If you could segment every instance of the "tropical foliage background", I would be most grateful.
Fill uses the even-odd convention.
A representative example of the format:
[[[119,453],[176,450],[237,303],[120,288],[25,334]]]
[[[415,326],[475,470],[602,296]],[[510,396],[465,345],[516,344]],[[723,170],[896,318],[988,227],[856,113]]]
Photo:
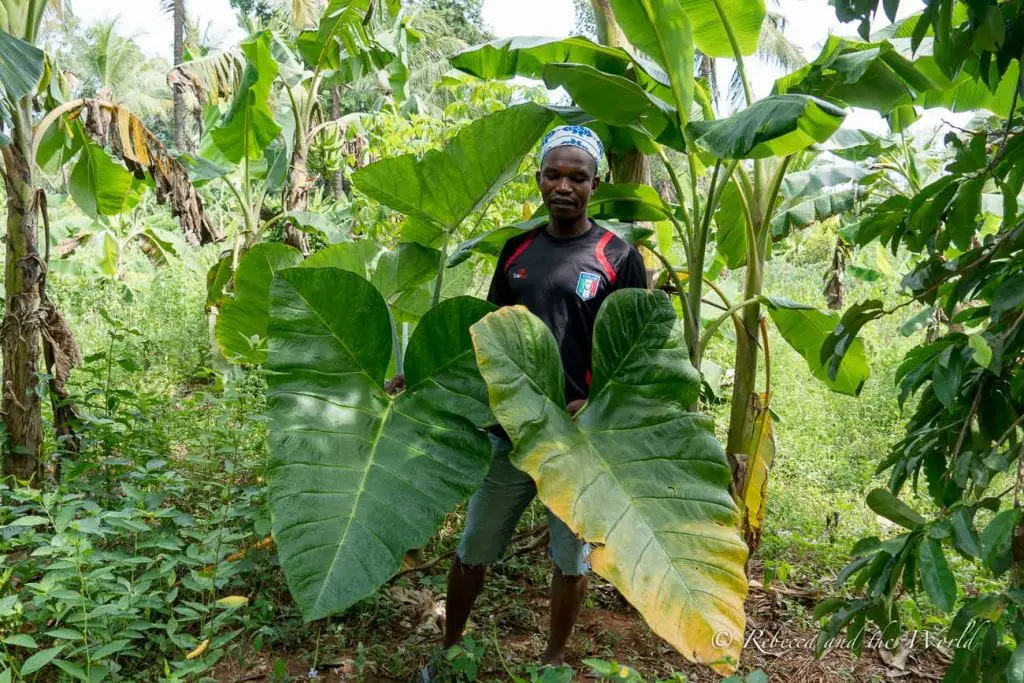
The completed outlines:
[[[444,577],[470,496],[488,467],[487,426],[500,421],[516,444],[512,462],[536,479],[540,493],[492,578],[465,642],[441,655],[447,680],[569,681],[572,670],[536,668],[547,598],[542,503],[592,544],[595,579],[568,662],[578,672],[614,680],[1024,680],[1024,324],[1024,160],[1020,105],[1024,12],[1018,0],[929,0],[921,7],[835,0],[841,30],[808,55],[790,41],[784,13],[762,0],[576,0],[575,36],[494,38],[476,0],[230,0],[246,38],[223,50],[191,16],[193,0],[165,0],[174,63],[149,56],[116,20],[83,25],[60,0],[0,0],[0,143],[5,229],[0,517],[0,680],[408,680],[431,656],[443,618]],[[539,137],[563,122],[592,125],[609,150],[591,216],[641,249],[652,289],[611,296],[596,323],[592,396],[575,420],[566,415],[559,357],[545,326],[523,309],[496,310],[481,299],[503,242],[545,222],[533,178]],[[759,99],[748,74],[755,63],[785,74]],[[857,128],[863,110],[882,116],[874,130]]]

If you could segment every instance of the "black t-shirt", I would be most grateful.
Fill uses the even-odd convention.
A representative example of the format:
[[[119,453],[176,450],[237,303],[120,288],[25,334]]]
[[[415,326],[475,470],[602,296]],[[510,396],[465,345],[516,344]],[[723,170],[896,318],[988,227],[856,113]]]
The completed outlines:
[[[551,236],[543,226],[508,241],[503,248],[489,290],[488,301],[498,306],[523,305],[547,325],[557,341],[565,372],[567,402],[588,397],[594,323],[601,305],[610,294],[620,288],[647,288],[646,267],[638,251],[618,236],[593,223],[591,229],[579,236],[562,240]]]

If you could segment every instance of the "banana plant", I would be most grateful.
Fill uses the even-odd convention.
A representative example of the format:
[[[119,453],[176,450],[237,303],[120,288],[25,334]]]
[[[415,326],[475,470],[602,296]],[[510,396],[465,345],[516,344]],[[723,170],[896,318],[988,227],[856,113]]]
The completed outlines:
[[[877,111],[902,128],[917,118],[917,108],[943,107],[957,112],[984,109],[1004,118],[1008,116],[1020,76],[1019,63],[1015,60],[1009,61],[996,80],[987,84],[988,73],[980,73],[976,64],[950,75],[936,52],[937,45],[921,12],[892,25],[865,41],[829,36],[816,60],[775,82],[775,93],[803,93],[840,100],[849,105]],[[966,6],[957,4],[954,11],[954,21],[963,21],[967,14]],[[914,35],[919,27],[926,30],[919,38]]]
[[[261,203],[259,189],[246,195],[246,189],[252,181],[268,181],[270,193],[283,190],[283,212],[271,220],[285,223],[285,241],[309,253],[309,244],[302,224],[289,214],[308,210],[310,191],[316,179],[311,173],[310,155],[319,137],[331,138],[344,131],[346,123],[324,119],[319,102],[324,89],[346,85],[361,77],[387,69],[393,74],[391,88],[401,94],[409,44],[418,39],[418,34],[408,26],[394,0],[332,0],[322,11],[316,28],[303,30],[293,36],[265,31],[250,36],[240,47],[176,66],[168,78],[191,89],[196,101],[233,94],[233,103],[210,136],[212,145],[205,145],[200,154],[213,164],[203,164],[206,169],[221,167],[221,176],[238,165],[242,158],[236,147],[247,133],[238,126],[247,126],[251,136],[250,162],[260,162],[260,151],[267,157],[267,169],[241,168],[242,177],[235,193],[243,211],[250,247],[268,226],[258,226]],[[276,120],[272,110],[279,99],[288,115]],[[255,116],[249,119],[235,117],[247,111]]]
[[[276,224],[286,222],[285,239],[305,253],[309,250],[302,230],[309,223],[300,209],[306,208],[310,183],[307,171],[309,144],[315,134],[311,129],[321,83],[359,62],[378,52],[362,22],[373,3],[333,1],[324,11],[318,29],[301,33],[298,42],[298,53],[313,62],[308,70],[280,36],[263,30],[240,43],[235,67],[225,67],[223,55],[178,66],[174,75],[215,93],[237,81],[230,104],[222,114],[213,107],[214,125],[208,128],[197,158],[190,159],[196,181],[220,180],[235,198],[243,221],[232,250],[212,268],[209,277],[208,305],[214,337],[227,359],[239,363],[259,362],[266,352],[260,346],[265,338],[268,278],[278,260],[265,261],[271,251],[293,266],[291,252],[265,248],[247,260],[246,256]],[[265,221],[261,219],[268,196],[284,192],[283,210]],[[243,281],[251,277],[253,265],[242,270],[242,261],[261,264],[262,297]],[[287,96],[291,120],[278,121],[275,114],[277,87]],[[225,320],[221,313],[223,306],[233,311]],[[252,311],[245,302],[256,296]],[[291,136],[283,134],[289,125]]]
[[[41,261],[37,247],[38,221],[38,180],[32,154],[33,125],[35,112],[34,97],[44,73],[44,53],[35,46],[46,5],[25,0],[4,0],[0,5],[0,45],[5,56],[0,62],[0,83],[4,104],[0,118],[0,151],[3,157],[3,176],[7,199],[6,264],[25,263],[25,268],[6,268],[4,319],[13,322],[6,326],[1,339],[3,350],[3,381],[8,390],[4,392],[2,410],[4,423],[12,448],[4,455],[3,472],[27,481],[34,480],[38,472],[42,433],[40,395],[34,385],[37,380],[41,338],[39,328],[23,329],[16,321],[29,318],[38,320],[43,310],[45,291],[39,291],[44,276],[36,264]]]
[[[179,259],[184,252],[176,236],[160,228],[149,225],[139,225],[137,219],[139,211],[151,211],[151,206],[143,204],[141,209],[134,211],[123,219],[106,225],[92,221],[71,233],[56,245],[56,258],[65,259],[85,249],[94,247],[96,268],[103,276],[119,281],[124,273],[125,261],[130,246],[138,247],[153,266],[164,266],[172,259]]]
[[[60,404],[67,396],[64,386],[79,352],[67,324],[45,292],[48,246],[41,255],[38,243],[40,215],[48,223],[45,194],[40,186],[41,167],[58,168],[75,161],[69,178],[71,195],[84,211],[94,216],[115,215],[127,209],[145,187],[155,186],[159,202],[169,202],[187,238],[196,245],[219,239],[185,171],[134,114],[107,101],[79,99],[64,103],[60,72],[36,45],[45,11],[60,12],[63,3],[20,0],[0,0],[0,98],[0,151],[7,202],[6,262],[11,266],[6,272],[5,325],[1,341],[4,357],[3,381],[6,388],[1,409],[11,449],[4,454],[3,472],[37,484],[42,433],[38,358],[44,356],[58,433],[67,429],[68,406]],[[117,160],[106,154],[109,146]]]
[[[283,225],[284,242],[299,249],[303,256],[309,253],[308,233],[318,231],[323,218],[309,213],[309,194],[315,179],[309,173],[310,152],[317,140],[338,137],[346,124],[341,121],[318,121],[321,90],[343,84],[402,60],[403,56],[385,48],[372,29],[393,17],[388,43],[405,47],[413,38],[393,0],[331,0],[320,15],[317,27],[299,32],[293,43],[286,36],[268,31],[253,34],[235,50],[180,65],[171,73],[174,80],[190,84],[196,93],[231,94],[230,104],[223,113],[211,107],[212,119],[197,158],[190,159],[196,181],[221,180],[236,200],[243,223],[232,250],[211,269],[207,301],[214,338],[227,358],[236,363],[258,363],[265,355],[267,289],[258,299],[260,310],[221,318],[220,307],[239,310],[233,297],[244,301],[255,293],[243,293],[244,283],[233,295],[235,270],[240,270],[245,256],[272,229]],[[268,198],[282,193],[281,211],[263,220]],[[401,68],[396,68],[395,86],[400,86]],[[262,265],[259,271],[268,278],[270,272]],[[251,261],[261,262],[259,253]],[[274,111],[287,111],[285,117]],[[281,110],[279,100],[287,103]]]

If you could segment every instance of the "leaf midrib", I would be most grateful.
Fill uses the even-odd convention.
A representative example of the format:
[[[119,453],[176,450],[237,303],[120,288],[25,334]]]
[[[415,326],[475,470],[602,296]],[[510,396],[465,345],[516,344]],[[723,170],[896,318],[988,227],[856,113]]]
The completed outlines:
[[[394,405],[394,401],[389,401],[388,405],[381,417],[376,433],[370,444],[370,452],[358,486],[358,492],[351,506],[349,518],[338,540],[336,550],[317,593],[313,606],[318,610],[326,589],[330,582],[330,577],[334,573],[348,534],[357,515],[356,515],[362,496],[366,489],[366,483],[370,471],[376,459],[377,449],[386,424]]]

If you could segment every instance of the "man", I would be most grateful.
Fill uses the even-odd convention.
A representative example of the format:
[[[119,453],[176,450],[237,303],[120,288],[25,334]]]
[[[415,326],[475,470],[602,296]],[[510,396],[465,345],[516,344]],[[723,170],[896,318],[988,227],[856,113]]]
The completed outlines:
[[[537,181],[551,220],[543,226],[506,242],[491,282],[488,300],[499,306],[522,305],[546,323],[557,341],[565,371],[567,411],[575,416],[588,397],[594,322],[602,303],[614,290],[647,287],[646,268],[637,250],[614,234],[594,224],[588,217],[589,198],[599,185],[598,168],[603,155],[603,145],[593,130],[578,126],[564,126],[548,132],[543,141]],[[537,493],[533,480],[510,463],[511,442],[500,427],[492,430],[492,463],[484,482],[470,500],[465,530],[448,579],[446,630],[443,643],[446,650],[460,641],[474,602],[483,587],[487,565],[497,562],[507,549],[518,520]],[[554,565],[551,589],[551,633],[541,663],[558,666],[563,660],[565,648],[586,593],[589,547],[549,510],[550,556]],[[428,666],[423,679],[429,681],[432,674]]]

